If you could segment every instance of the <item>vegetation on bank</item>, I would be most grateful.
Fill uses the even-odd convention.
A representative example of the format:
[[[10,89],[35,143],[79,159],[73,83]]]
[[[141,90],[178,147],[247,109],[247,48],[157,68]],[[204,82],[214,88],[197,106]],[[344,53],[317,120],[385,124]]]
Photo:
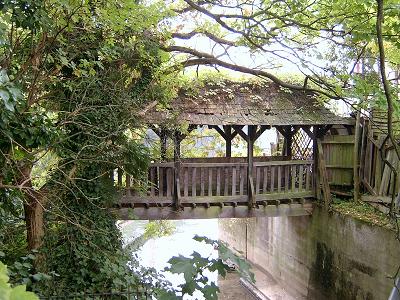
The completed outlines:
[[[78,290],[109,291],[125,289],[128,285],[147,288],[156,293],[164,293],[168,299],[176,299],[201,287],[210,299],[215,299],[218,288],[207,284],[201,272],[207,267],[224,273],[224,262],[205,260],[194,253],[191,258],[172,259],[171,271],[185,274],[186,283],[175,291],[154,272],[142,268],[131,252],[124,249],[115,218],[107,209],[115,203],[118,190],[110,181],[110,170],[119,168],[130,175],[136,186],[140,186],[149,160],[155,159],[144,145],[143,126],[140,117],[150,107],[166,108],[182,83],[179,73],[185,67],[204,65],[242,71],[273,81],[281,86],[316,92],[335,99],[364,99],[360,107],[375,105],[386,107],[385,94],[396,98],[399,92],[395,86],[383,89],[376,69],[377,61],[376,36],[385,41],[389,66],[400,65],[398,36],[399,28],[398,3],[392,0],[386,1],[383,9],[385,20],[383,32],[374,29],[376,1],[317,1],[311,4],[306,1],[260,1],[260,6],[236,1],[237,7],[226,5],[224,1],[40,0],[3,0],[0,4],[0,259],[9,266],[10,283],[4,275],[4,267],[0,267],[0,286],[8,289],[26,283],[27,289],[45,294],[66,294]],[[266,55],[259,70],[223,63],[224,55],[215,55],[214,50],[223,49],[227,52],[238,47],[246,47],[251,56]],[[171,37],[187,39],[199,35],[207,37],[218,44],[208,53],[201,53],[188,47],[177,47]],[[300,70],[301,81],[289,82],[287,78],[274,76],[276,67],[291,60]],[[366,70],[363,79],[353,72],[361,57]],[[392,100],[391,112],[399,112],[398,102]],[[212,14],[226,9],[229,17]],[[224,245],[202,239],[224,250]],[[282,44],[285,54],[274,48]],[[355,66],[349,74],[350,63]],[[230,256],[229,251],[220,255]]]
[[[396,230],[396,225],[392,218],[388,215],[378,210],[369,204],[364,202],[357,202],[347,199],[334,198],[331,206],[332,210],[344,215],[349,216],[353,218],[367,223],[371,225],[382,227],[391,230]]]

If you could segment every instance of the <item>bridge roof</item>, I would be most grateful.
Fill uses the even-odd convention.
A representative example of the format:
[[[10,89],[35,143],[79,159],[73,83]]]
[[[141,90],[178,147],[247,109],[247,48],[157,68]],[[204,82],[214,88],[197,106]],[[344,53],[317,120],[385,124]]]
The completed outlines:
[[[261,82],[235,82],[226,80],[218,82],[211,82],[199,88],[182,89],[174,100],[165,108],[156,107],[145,113],[145,121],[150,124],[162,125],[171,123],[180,124],[207,125],[269,125],[273,126],[284,125],[333,125],[337,124],[348,125],[354,124],[354,119],[344,118],[336,115],[319,102],[315,94],[283,88],[274,83]]]

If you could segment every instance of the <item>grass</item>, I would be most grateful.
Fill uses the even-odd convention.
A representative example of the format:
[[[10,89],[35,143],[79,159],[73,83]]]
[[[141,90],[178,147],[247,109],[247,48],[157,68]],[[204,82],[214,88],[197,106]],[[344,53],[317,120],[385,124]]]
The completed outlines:
[[[350,200],[347,200],[335,198],[333,199],[332,208],[333,210],[344,215],[350,216],[354,218],[375,226],[379,226],[391,230],[395,230],[395,224],[393,220],[387,215],[377,210],[373,207],[367,203],[363,202],[354,202]]]

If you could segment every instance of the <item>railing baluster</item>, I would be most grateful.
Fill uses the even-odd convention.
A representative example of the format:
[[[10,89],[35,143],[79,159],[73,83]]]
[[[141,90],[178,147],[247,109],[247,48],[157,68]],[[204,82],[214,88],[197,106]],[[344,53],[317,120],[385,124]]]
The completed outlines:
[[[266,193],[267,192],[268,176],[268,168],[269,167],[265,166],[263,168],[263,193]]]
[[[244,168],[240,167],[239,168],[239,176],[240,184],[239,189],[240,195],[243,195],[244,193],[244,176],[243,172]]]
[[[270,192],[273,193],[274,193],[275,185],[275,166],[271,166],[270,171],[270,176],[271,180],[270,184],[271,184],[270,188]]]
[[[281,191],[282,180],[281,173],[282,166],[277,166],[278,170],[277,179],[277,190],[279,194]]]
[[[260,189],[261,175],[261,168],[259,167],[255,167],[256,169],[256,184],[255,193],[256,195],[259,194]]]
[[[290,166],[286,166],[284,167],[285,175],[285,193],[288,193],[289,191],[290,175]]]
[[[298,190],[300,193],[303,189],[303,174],[304,172],[303,165],[300,165],[299,170],[299,185]]]
[[[232,169],[232,196],[235,196],[236,194],[236,169],[234,166]]]
[[[305,187],[308,192],[310,189],[310,183],[311,171],[312,167],[309,165],[307,165],[306,168],[306,187]]]
[[[197,168],[195,167],[193,167],[192,172],[192,196],[195,197],[196,195],[196,183],[197,177],[196,179]]]
[[[189,193],[188,194],[189,184],[189,176],[188,171],[189,173],[189,168],[186,168],[185,166],[184,171],[184,197],[188,197]]]
[[[155,182],[155,176],[154,171],[155,173],[154,167],[150,167],[150,194],[153,198],[155,195],[155,186],[154,188]]]
[[[216,195],[219,196],[220,196],[220,192],[221,178],[221,168],[218,167],[217,170],[217,182]]]
[[[292,192],[295,192],[296,184],[296,167],[297,167],[296,165],[292,165],[292,173],[291,180],[292,178],[292,183],[291,188],[292,186]]]
[[[224,168],[224,196],[228,196],[229,194],[228,190],[229,182],[229,168]]]
[[[166,172],[167,176],[166,175],[167,179],[166,181],[167,189],[166,196],[169,197],[172,195],[171,190],[172,190],[171,188],[173,185],[173,179],[171,175],[172,175],[172,169],[170,168],[166,168]]]
[[[205,192],[205,177],[204,172],[205,174],[205,170],[204,168],[200,168],[200,184],[201,188],[200,192],[200,196],[204,196]]]
[[[211,197],[212,195],[212,189],[213,187],[212,182],[213,178],[212,174],[213,168],[209,167],[208,170],[208,196]]]
[[[159,172],[159,192],[158,196],[161,197],[163,197],[164,191],[164,171],[165,171],[163,167],[160,167],[158,168]]]

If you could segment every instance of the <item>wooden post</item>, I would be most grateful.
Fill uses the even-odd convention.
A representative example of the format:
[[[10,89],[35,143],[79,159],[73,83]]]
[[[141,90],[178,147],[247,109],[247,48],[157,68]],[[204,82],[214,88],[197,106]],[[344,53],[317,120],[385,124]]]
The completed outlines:
[[[317,142],[318,152],[318,159],[319,173],[320,179],[322,182],[322,188],[323,192],[324,204],[325,209],[328,209],[331,201],[330,192],[330,188],[327,176],[326,167],[325,161],[323,155],[323,150],[322,145],[320,140],[318,138]]]
[[[225,134],[226,150],[226,157],[231,157],[232,155],[232,150],[231,152],[232,146],[232,126],[226,125],[223,126]]]
[[[292,144],[293,134],[290,126],[287,131],[287,135],[285,137],[285,141],[286,141],[285,145],[286,145],[285,151],[285,155],[291,158],[292,154]]]
[[[254,148],[254,144],[256,137],[256,132],[257,126],[255,125],[249,125],[248,127],[247,142],[248,146],[247,148],[248,168],[247,173],[248,171],[248,181],[247,185],[248,193],[248,204],[249,208],[253,208],[255,204],[255,197],[253,180],[252,176],[253,172],[253,162]]]
[[[180,210],[181,208],[181,203],[180,184],[180,178],[181,162],[178,160],[176,160],[174,166],[174,205],[176,210]]]
[[[317,200],[321,200],[320,183],[318,171],[318,147],[317,142],[319,133],[319,129],[318,126],[313,126],[313,162],[314,160],[313,169],[313,180],[315,192],[315,196]]]
[[[358,111],[357,114],[355,128],[354,150],[353,155],[353,167],[354,187],[354,201],[359,201],[360,186],[359,171],[359,149],[360,129],[360,111]]]
[[[181,151],[180,147],[182,139],[180,133],[176,132],[174,132],[174,160],[175,162],[179,160],[181,155]]]

